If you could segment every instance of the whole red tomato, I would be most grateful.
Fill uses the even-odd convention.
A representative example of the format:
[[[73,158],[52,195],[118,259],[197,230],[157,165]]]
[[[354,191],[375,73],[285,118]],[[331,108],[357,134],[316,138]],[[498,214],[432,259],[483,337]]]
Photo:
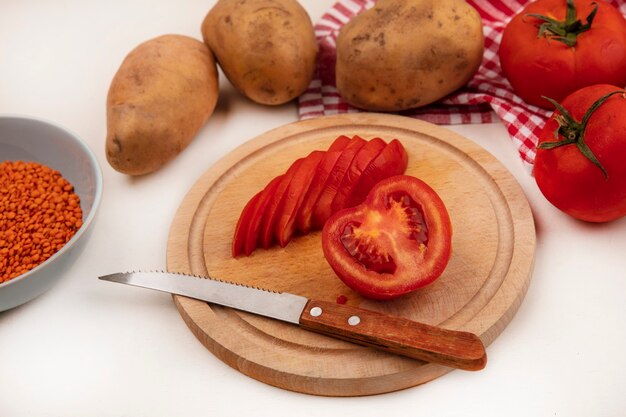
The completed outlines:
[[[322,234],[322,246],[325,257],[337,275],[344,283],[363,296],[376,299],[392,299],[429,284],[442,274],[450,258],[452,226],[444,203],[433,189],[421,180],[411,176],[397,175],[380,181],[372,189],[363,203],[355,207],[344,209],[331,216],[324,226]]]
[[[578,219],[593,222],[605,222],[626,216],[626,93],[622,88],[609,85],[597,85],[584,88],[568,96],[560,105],[555,102],[557,110],[546,123],[539,136],[539,144],[534,166],[534,175],[539,188],[546,198],[559,209]]]
[[[554,108],[541,96],[546,96],[559,101],[580,88],[591,85],[604,83],[622,86],[626,85],[626,21],[618,10],[603,0],[539,0],[529,4],[509,22],[504,31],[499,51],[502,69],[516,93],[528,103],[547,108]]]

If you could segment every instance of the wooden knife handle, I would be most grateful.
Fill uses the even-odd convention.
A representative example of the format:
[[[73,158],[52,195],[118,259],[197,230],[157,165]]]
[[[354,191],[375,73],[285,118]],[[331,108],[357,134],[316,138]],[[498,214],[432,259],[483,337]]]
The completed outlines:
[[[368,310],[323,301],[309,300],[304,309],[299,321],[301,327],[308,330],[412,358],[466,370],[480,370],[486,366],[486,352],[483,344],[477,336],[468,332],[449,330],[416,322],[403,318],[383,314]]]

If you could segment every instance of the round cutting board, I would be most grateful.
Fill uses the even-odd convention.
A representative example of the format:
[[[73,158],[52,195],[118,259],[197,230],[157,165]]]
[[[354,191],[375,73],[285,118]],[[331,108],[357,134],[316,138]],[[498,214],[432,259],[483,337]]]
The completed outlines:
[[[492,156],[474,143],[444,128],[406,117],[366,113],[327,117],[293,123],[268,132],[247,142],[210,167],[188,193],[178,211],[171,227],[167,251],[168,270],[203,275],[277,291],[283,291],[332,302],[344,295],[348,304],[404,317],[434,325],[473,332],[488,346],[512,319],[524,296],[530,280],[535,250],[535,231],[531,210],[519,185],[508,171]],[[295,238],[284,248],[258,249],[249,257],[231,258],[231,241],[238,217],[246,202],[272,178],[284,172],[294,160],[316,150],[325,150],[338,135],[356,135],[369,139],[378,136],[387,141],[397,137],[410,155],[407,174],[421,178],[436,190],[448,208],[453,226],[452,257],[443,275],[429,286],[396,300],[383,302],[364,299],[343,284],[325,261],[321,247],[321,231]],[[421,384],[449,372],[449,368],[393,355],[305,331],[296,326],[175,295],[175,303],[186,324],[204,345],[225,363],[247,375],[274,386],[305,393],[334,396],[352,396],[384,393]]]

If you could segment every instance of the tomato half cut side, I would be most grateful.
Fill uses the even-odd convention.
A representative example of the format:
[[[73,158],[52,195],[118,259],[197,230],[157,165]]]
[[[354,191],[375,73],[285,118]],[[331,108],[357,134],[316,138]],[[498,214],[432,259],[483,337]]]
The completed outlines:
[[[367,142],[356,135],[348,144],[341,154],[330,172],[314,205],[312,216],[312,226],[315,228],[321,228],[332,213],[331,205],[335,195],[342,180],[352,161],[358,152]]]
[[[413,291],[432,282],[442,274],[450,258],[452,229],[449,216],[443,201],[431,187],[415,177],[400,175],[383,180],[374,187],[361,205],[339,211],[326,222],[322,235],[322,245],[325,257],[334,271],[345,284],[365,297],[382,300],[395,298]]]
[[[276,189],[282,180],[283,174],[272,179],[261,192],[258,200],[251,210],[251,216],[246,234],[244,246],[244,253],[247,257],[255,250],[260,239],[260,231],[263,214],[267,208],[272,199]]]
[[[351,196],[353,190],[367,166],[376,158],[385,147],[386,143],[381,138],[374,138],[369,141],[358,151],[338,187],[337,192],[331,204],[331,213],[333,213],[347,207],[348,198]]]
[[[285,247],[290,240],[294,233],[296,216],[303,202],[306,193],[310,185],[317,167],[325,154],[323,151],[313,151],[304,159],[295,172],[290,182],[284,197],[284,199],[277,216],[275,232],[278,242],[281,247]]]
[[[235,229],[232,246],[232,256],[235,257],[245,252],[245,244],[250,222],[253,216],[254,210],[256,205],[263,193],[263,190],[253,196],[248,202],[242,211],[240,215]]]
[[[348,138],[344,136],[340,136],[331,146],[325,154],[318,165],[313,178],[296,216],[296,225],[298,230],[303,234],[308,234],[312,228],[312,213],[316,202],[320,194],[329,175],[349,140],[340,140],[340,138]]]
[[[260,233],[260,245],[265,249],[269,248],[275,240],[275,227],[280,210],[285,200],[285,195],[291,181],[298,169],[304,158],[300,158],[291,165],[280,181],[268,205],[263,214]]]
[[[357,183],[353,188],[345,207],[351,207],[363,202],[370,191],[377,183],[386,178],[404,173],[408,164],[408,156],[406,151],[400,141],[393,139],[364,170]]]

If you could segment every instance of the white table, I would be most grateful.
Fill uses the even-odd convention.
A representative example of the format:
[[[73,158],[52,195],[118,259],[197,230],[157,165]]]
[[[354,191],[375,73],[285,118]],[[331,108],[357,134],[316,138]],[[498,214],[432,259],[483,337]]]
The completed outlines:
[[[83,0],[0,0],[0,112],[35,116],[52,120],[78,133],[95,152],[104,172],[105,191],[93,234],[83,254],[57,286],[39,298],[19,308],[0,314],[0,416],[226,416],[265,415],[285,416],[461,416],[622,416],[626,411],[626,325],[626,219],[605,225],[591,225],[573,221],[546,202],[520,161],[501,124],[451,126],[492,153],[514,174],[527,194],[536,219],[538,241],[535,270],[527,296],[513,321],[488,349],[488,368],[478,373],[455,371],[425,385],[390,394],[358,398],[326,398],[294,393],[269,386],[234,371],[211,354],[188,330],[168,294],[127,288],[96,280],[98,275],[127,269],[164,269],[168,228],[184,195],[208,167],[233,148],[267,130],[297,120],[295,103],[273,108],[254,104],[238,95],[222,76],[220,101],[215,114],[188,149],[159,172],[140,178],[128,178],[109,167],[104,154],[106,93],[112,77],[125,55],[140,42],[165,33],[180,33],[200,38],[200,24],[213,1],[113,0],[102,2]],[[334,0],[302,1],[315,22]]]

